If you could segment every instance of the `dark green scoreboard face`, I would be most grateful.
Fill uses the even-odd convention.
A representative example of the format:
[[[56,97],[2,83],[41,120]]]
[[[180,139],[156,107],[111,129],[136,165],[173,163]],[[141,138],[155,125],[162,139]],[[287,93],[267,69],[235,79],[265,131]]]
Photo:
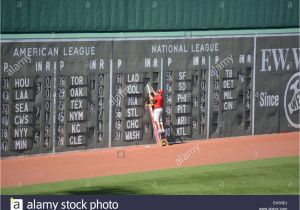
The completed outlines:
[[[150,144],[155,143],[150,117],[144,106],[146,99],[146,83],[156,89],[164,89],[164,111],[163,118],[169,142],[266,133],[293,131],[299,129],[299,93],[299,36],[291,35],[277,36],[211,37],[207,38],[124,40],[42,40],[19,40],[14,42],[6,41],[2,42],[1,56],[1,144],[2,156],[8,156],[98,148]]]

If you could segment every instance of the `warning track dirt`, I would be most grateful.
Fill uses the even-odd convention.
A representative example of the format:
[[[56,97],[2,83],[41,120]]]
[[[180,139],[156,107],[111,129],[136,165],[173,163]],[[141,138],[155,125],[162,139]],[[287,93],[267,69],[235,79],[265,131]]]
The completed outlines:
[[[237,161],[261,159],[274,157],[295,156],[299,156],[299,142],[300,132],[293,132],[291,133],[251,136],[195,141],[174,145],[167,147],[161,147],[156,145],[99,150],[74,152],[53,154],[39,156],[17,157],[15,158],[1,159],[1,187],[7,187],[21,185],[27,185],[76,179],[89,178],[93,177],[149,171],[154,170],[179,167],[176,160],[196,145],[199,151],[180,164],[180,167],[195,166]]]

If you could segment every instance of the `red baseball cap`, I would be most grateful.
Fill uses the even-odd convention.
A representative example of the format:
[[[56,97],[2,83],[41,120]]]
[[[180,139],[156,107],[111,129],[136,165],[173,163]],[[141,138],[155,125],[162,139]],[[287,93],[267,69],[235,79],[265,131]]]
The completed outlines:
[[[162,95],[164,92],[163,90],[158,90],[158,93]]]

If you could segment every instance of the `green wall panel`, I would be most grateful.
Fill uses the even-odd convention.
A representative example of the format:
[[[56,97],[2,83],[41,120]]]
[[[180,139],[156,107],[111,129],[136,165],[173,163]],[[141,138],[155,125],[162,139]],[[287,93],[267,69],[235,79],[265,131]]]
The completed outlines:
[[[284,28],[299,27],[299,0],[142,0],[33,0],[1,0],[1,20],[3,33],[15,33],[26,32],[30,33],[43,32],[107,32],[130,31],[157,31],[180,30],[197,30],[236,29],[263,28]]]

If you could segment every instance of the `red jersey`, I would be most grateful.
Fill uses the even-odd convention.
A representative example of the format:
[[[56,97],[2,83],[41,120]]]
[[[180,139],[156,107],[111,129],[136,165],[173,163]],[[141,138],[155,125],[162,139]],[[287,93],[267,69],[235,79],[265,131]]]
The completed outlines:
[[[163,97],[160,95],[158,95],[154,97],[153,96],[154,108],[162,108],[163,106]]]

